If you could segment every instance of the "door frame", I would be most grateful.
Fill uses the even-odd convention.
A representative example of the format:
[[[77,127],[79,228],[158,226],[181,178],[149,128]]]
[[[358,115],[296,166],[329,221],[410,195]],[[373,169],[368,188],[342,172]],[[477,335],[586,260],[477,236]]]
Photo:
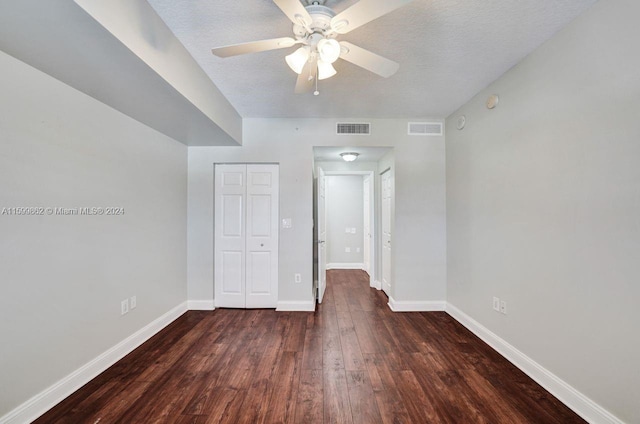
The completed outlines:
[[[370,259],[369,283],[371,288],[382,289],[376,279],[378,270],[377,268],[376,253],[376,234],[377,221],[376,206],[377,202],[375,186],[376,186],[375,171],[324,171],[324,176],[348,176],[359,175],[363,176],[363,186],[364,184],[364,177],[370,177],[369,198],[369,210],[371,235],[369,243]]]
[[[317,303],[321,304],[323,300],[326,287],[326,183],[324,170],[320,167],[316,168],[318,173],[316,185],[316,192],[314,221],[314,245],[317,256],[317,260],[315,265],[317,269],[317,279],[315,295]]]
[[[393,212],[394,206],[394,201],[395,191],[394,187],[393,174],[391,174],[391,168],[389,168],[380,173],[380,201],[381,207],[380,216],[381,230],[380,239],[380,260],[381,264],[380,273],[380,280],[381,288],[391,299],[391,287],[393,283],[393,244],[390,239],[394,236],[394,226],[393,228],[394,216]],[[385,247],[384,222],[384,190],[384,181],[388,177],[390,186],[389,189],[389,225],[389,266],[388,264],[389,281],[385,282],[384,273],[385,275],[384,254]]]

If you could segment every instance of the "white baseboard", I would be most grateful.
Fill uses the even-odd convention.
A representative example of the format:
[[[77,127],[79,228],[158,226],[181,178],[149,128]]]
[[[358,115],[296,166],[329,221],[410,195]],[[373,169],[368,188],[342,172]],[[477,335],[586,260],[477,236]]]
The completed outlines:
[[[276,311],[307,311],[305,312],[311,311],[311,312],[315,311],[315,300],[309,300],[307,301],[278,301]]]
[[[189,300],[187,303],[188,310],[211,311],[215,310],[214,300]]]
[[[437,311],[444,311],[446,306],[446,301],[396,301],[393,297],[389,296],[389,300],[388,304],[391,310],[395,312],[414,312]]]
[[[594,424],[624,424],[622,421],[548,370],[498,336],[453,305],[447,302],[446,312],[530,377],[588,422]]]
[[[362,263],[328,263],[326,264],[326,268],[327,270],[334,269],[351,269],[364,270],[364,264]]]
[[[0,418],[0,424],[22,424],[32,422],[60,402],[128,354],[187,311],[187,302],[184,302],[147,325],[78,369]]]
[[[372,280],[374,281],[370,281],[370,287],[374,288],[378,290],[381,290],[382,286],[380,281],[376,280]]]

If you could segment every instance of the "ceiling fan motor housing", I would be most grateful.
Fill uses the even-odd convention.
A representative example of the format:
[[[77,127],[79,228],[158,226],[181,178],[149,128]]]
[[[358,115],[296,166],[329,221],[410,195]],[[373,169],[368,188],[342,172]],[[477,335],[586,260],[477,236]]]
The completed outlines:
[[[319,33],[324,37],[335,37],[335,33],[331,27],[331,19],[336,15],[334,11],[328,7],[318,4],[313,4],[305,7],[312,19],[312,23],[309,27],[310,32],[306,28],[299,24],[293,24],[293,32],[298,39],[307,37],[315,33]]]

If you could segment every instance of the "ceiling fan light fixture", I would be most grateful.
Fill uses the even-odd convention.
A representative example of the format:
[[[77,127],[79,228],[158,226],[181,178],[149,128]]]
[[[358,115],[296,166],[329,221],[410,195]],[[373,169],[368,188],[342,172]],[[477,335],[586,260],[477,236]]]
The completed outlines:
[[[318,60],[317,64],[318,70],[318,80],[323,80],[331,77],[335,75],[336,75],[337,71],[335,69],[331,64],[331,63],[324,62],[323,60]]]
[[[328,38],[323,38],[318,42],[317,47],[318,52],[322,61],[331,64],[335,62],[339,58],[341,51],[341,47],[338,41],[334,39]]]
[[[353,152],[342,152],[344,153],[340,153],[340,155],[344,161],[348,162],[352,162],[356,160],[359,155],[359,153]]]
[[[308,47],[301,47],[293,53],[285,57],[285,60],[289,67],[297,74],[301,74],[304,67],[309,58],[310,54]]]

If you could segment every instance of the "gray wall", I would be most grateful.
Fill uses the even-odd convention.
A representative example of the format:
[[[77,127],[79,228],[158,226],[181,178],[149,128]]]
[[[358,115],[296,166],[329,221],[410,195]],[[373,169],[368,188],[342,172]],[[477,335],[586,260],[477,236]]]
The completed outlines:
[[[639,332],[640,266],[640,57],[638,53],[640,2],[633,0],[602,0],[583,15],[447,119],[447,183],[448,301],[457,307],[625,422],[640,422]],[[508,301],[508,316],[492,311],[492,295]],[[489,111],[483,104],[491,93],[500,94],[500,105]],[[466,115],[467,126],[459,132],[455,125],[458,115]]]
[[[186,300],[186,257],[187,151],[186,147],[46,75],[0,52],[0,208],[31,206],[72,208],[81,207],[124,207],[125,216],[28,216],[0,215],[0,382],[0,417],[96,357]],[[138,307],[124,316],[120,316],[120,301],[137,295]]]
[[[363,251],[364,238],[363,233],[364,218],[363,203],[363,177],[358,175],[326,176],[326,218],[327,240],[327,264],[334,264],[348,264],[362,263],[364,258]],[[355,229],[355,233],[346,233],[346,228]],[[344,250],[348,247],[350,252]]]
[[[446,234],[444,137],[412,137],[407,135],[407,120],[393,119],[370,120],[374,133],[369,136],[336,136],[335,119],[245,119],[243,130],[244,138],[242,147],[189,147],[188,295],[190,300],[213,300],[213,162],[280,162],[280,218],[292,218],[293,228],[280,230],[279,296],[281,301],[311,301],[312,273],[313,209],[312,198],[313,172],[313,146],[394,146],[396,197],[396,220],[403,225],[396,225],[395,264],[396,269],[394,297],[399,300],[443,301],[445,297],[446,273]],[[294,283],[294,273],[302,273],[302,283]]]

